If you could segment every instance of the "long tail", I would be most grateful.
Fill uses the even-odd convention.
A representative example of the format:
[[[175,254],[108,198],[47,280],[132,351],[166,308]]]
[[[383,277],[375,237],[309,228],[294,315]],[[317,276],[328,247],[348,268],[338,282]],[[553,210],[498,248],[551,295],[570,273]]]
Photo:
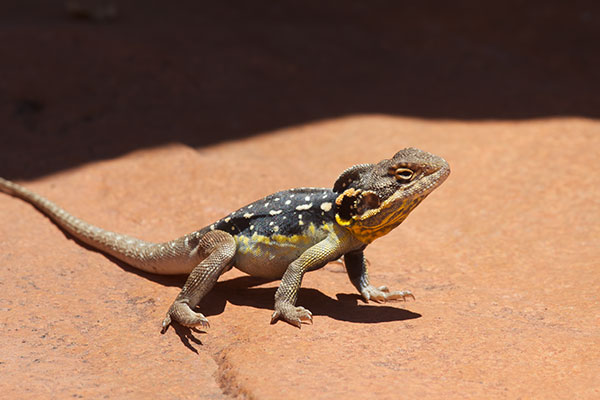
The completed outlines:
[[[160,274],[181,274],[188,273],[201,261],[196,249],[199,239],[204,235],[206,228],[165,243],[152,243],[133,237],[105,230],[88,223],[70,214],[63,209],[47,199],[11,181],[0,178],[0,191],[19,198],[33,205],[60,227],[77,239],[100,251],[107,253],[132,266],[148,272]]]

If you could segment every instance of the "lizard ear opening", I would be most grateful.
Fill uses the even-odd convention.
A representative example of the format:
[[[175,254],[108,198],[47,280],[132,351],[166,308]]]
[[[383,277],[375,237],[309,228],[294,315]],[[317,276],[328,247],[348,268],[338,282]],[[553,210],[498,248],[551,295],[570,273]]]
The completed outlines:
[[[380,205],[380,200],[376,193],[370,191],[362,192],[356,204],[356,211],[358,215],[363,215],[366,211],[378,208]]]
[[[361,174],[372,169],[374,164],[359,164],[351,167],[342,172],[334,184],[333,191],[337,193],[341,193],[347,189],[351,184],[353,182],[359,179]]]
[[[336,208],[337,214],[342,221],[350,221],[355,216],[364,214],[366,211],[378,208],[380,205],[380,200],[376,193],[369,191],[355,190],[354,187],[346,190],[336,198]]]

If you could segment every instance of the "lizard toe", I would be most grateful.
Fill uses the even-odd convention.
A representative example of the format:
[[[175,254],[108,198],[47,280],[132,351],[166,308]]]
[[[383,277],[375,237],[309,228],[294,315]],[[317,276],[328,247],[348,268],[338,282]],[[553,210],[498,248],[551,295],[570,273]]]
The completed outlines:
[[[276,310],[272,315],[271,322],[272,324],[281,319],[301,329],[302,324],[313,324],[312,311],[300,306],[297,307],[289,303],[285,303],[276,305]]]
[[[183,326],[191,328],[200,328],[205,329],[210,327],[209,322],[203,314],[195,312],[190,308],[188,303],[184,301],[175,301],[170,308],[163,322],[163,332],[167,329],[172,319]]]
[[[397,291],[391,292],[386,286],[382,286],[376,289],[373,285],[369,285],[361,291],[361,295],[365,301],[372,300],[378,303],[382,303],[391,300],[399,300],[406,301],[407,298],[415,299],[414,295],[410,291],[406,290]]]
[[[172,321],[170,316],[171,315],[167,314],[162,323],[161,334],[164,334],[168,329]]]

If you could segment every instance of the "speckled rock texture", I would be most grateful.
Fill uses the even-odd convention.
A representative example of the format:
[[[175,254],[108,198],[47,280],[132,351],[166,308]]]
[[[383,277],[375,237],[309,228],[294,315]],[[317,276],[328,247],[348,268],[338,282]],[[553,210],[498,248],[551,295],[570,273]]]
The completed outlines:
[[[564,6],[540,2],[479,6],[477,1],[444,8],[381,2],[371,7],[358,3],[250,6],[243,1],[229,6],[182,1],[176,8],[157,1],[116,2],[115,14],[104,20],[66,12],[63,2],[29,1],[0,5],[1,41],[11,57],[2,56],[0,176],[14,179],[91,223],[149,240],[165,241],[199,228],[241,206],[282,188],[331,185],[341,171],[352,164],[379,161],[410,145],[446,157],[453,171],[448,180],[416,209],[401,226],[366,249],[373,283],[414,291],[416,301],[366,305],[355,292],[340,263],[306,274],[298,302],[314,313],[314,324],[298,329],[285,323],[269,324],[277,282],[264,282],[233,270],[226,273],[200,306],[212,325],[206,333],[177,328],[160,335],[161,319],[186,278],[144,274],[75,242],[30,205],[0,193],[0,392],[4,398],[257,399],[303,398],[334,399],[563,398],[594,399],[600,397],[600,146],[599,53],[591,50],[599,41],[600,8],[593,2]]]

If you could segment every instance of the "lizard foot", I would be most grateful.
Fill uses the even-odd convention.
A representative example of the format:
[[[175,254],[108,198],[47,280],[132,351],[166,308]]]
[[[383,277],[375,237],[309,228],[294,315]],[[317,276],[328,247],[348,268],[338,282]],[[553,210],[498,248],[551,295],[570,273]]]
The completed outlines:
[[[175,301],[171,306],[162,324],[161,333],[165,333],[173,320],[183,326],[191,328],[198,327],[205,329],[210,327],[209,322],[203,314],[194,312],[189,306],[188,302],[179,301]]]
[[[409,291],[397,291],[391,292],[386,286],[382,286],[376,289],[373,285],[369,285],[361,291],[361,295],[366,302],[372,300],[378,303],[382,303],[391,300],[399,300],[406,301],[407,298],[415,299],[414,295]]]
[[[280,303],[275,305],[275,310],[271,318],[271,324],[274,324],[278,319],[282,319],[291,324],[299,328],[301,328],[302,323],[308,323],[312,324],[312,313],[307,309],[303,307],[299,306],[297,307],[292,304],[288,303]]]

